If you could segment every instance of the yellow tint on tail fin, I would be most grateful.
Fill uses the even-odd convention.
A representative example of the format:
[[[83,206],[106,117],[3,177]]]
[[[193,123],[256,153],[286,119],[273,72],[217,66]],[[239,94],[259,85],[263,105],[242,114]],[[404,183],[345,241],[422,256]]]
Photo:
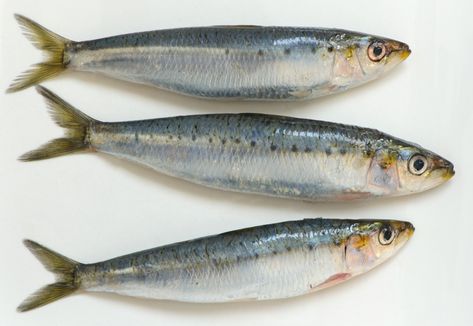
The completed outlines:
[[[45,247],[31,240],[24,240],[25,245],[37,258],[47,270],[55,274],[57,279],[57,282],[44,286],[32,294],[27,298],[18,306],[17,311],[22,312],[27,311],[47,304],[69,295],[78,289],[80,285],[75,278],[76,272],[80,264]]]
[[[14,80],[7,90],[8,93],[19,91],[41,82],[57,75],[66,69],[67,61],[64,54],[67,45],[73,42],[56,34],[37,23],[21,15],[17,14],[15,16],[24,34],[31,42],[34,46],[43,51],[46,55],[46,59],[44,62],[35,64],[31,68],[20,75]]]
[[[97,121],[76,109],[71,105],[63,100],[55,94],[42,86],[36,86],[37,91],[45,98],[51,116],[55,123],[66,129],[65,137],[52,140],[38,148],[22,155],[18,160],[25,161],[31,161],[51,158],[87,149],[89,147],[88,134],[90,125]]]

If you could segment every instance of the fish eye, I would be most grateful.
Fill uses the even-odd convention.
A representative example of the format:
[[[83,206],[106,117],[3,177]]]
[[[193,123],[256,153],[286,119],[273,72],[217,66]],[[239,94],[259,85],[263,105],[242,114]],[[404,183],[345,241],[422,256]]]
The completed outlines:
[[[426,157],[422,155],[414,155],[409,161],[409,170],[412,174],[416,175],[420,175],[422,174],[426,171],[428,164]]]
[[[385,225],[380,231],[378,237],[379,242],[383,245],[387,245],[391,244],[395,237],[395,233],[389,225]]]
[[[387,52],[386,47],[384,43],[379,41],[374,41],[376,42],[372,42],[368,48],[368,56],[371,61],[377,62],[383,59],[385,56]]]

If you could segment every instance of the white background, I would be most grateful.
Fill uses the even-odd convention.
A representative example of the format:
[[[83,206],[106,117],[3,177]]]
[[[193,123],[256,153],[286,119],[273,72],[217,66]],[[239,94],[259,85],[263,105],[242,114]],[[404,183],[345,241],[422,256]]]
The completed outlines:
[[[117,121],[202,113],[252,111],[326,120],[377,128],[435,151],[455,163],[456,175],[450,182],[434,190],[409,197],[343,204],[317,204],[216,191],[164,176],[145,168],[100,154],[80,154],[32,163],[20,163],[16,157],[62,133],[49,119],[42,98],[32,89],[11,95],[0,94],[0,325],[13,325],[267,325],[472,325],[473,282],[472,273],[472,131],[473,125],[472,53],[473,49],[473,1],[372,1],[269,1],[242,0],[234,1],[74,1],[53,0],[5,1],[1,5],[1,89],[5,89],[16,75],[41,58],[40,53],[22,36],[12,14],[17,12],[32,18],[54,31],[74,40],[84,40],[124,33],[174,27],[224,24],[248,24],[338,27],[386,36],[409,43],[413,52],[407,60],[384,78],[343,94],[303,103],[227,103],[198,100],[88,74],[68,73],[44,84],[77,107],[98,120]],[[32,291],[53,279],[21,244],[22,238],[31,238],[81,262],[93,262],[156,246],[249,226],[318,216],[348,218],[394,218],[411,220],[416,227],[416,234],[400,254],[375,270],[349,282],[312,295],[282,301],[206,305],[165,302],[121,297],[114,295],[81,293],[28,313],[19,314],[14,309]]]

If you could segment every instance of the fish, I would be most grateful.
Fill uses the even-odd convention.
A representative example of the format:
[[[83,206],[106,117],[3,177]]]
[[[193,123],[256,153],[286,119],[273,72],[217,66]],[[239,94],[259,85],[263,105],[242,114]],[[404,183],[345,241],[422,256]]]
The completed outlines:
[[[343,91],[375,79],[389,71],[409,56],[411,51],[407,44],[387,38],[338,29],[256,26],[218,26],[170,29],[128,34],[81,42],[72,41],[56,34],[24,16],[15,15],[27,38],[38,48],[44,51],[47,57],[46,61],[37,64],[14,80],[6,92],[16,92],[55,76],[66,70],[97,73],[121,80],[154,86],[166,90],[200,98],[230,100],[282,100],[289,101],[310,99]]]
[[[278,299],[298,296],[317,291],[345,281],[370,270],[391,257],[407,242],[414,232],[414,226],[408,222],[393,220],[361,220],[317,218],[271,224],[243,229],[163,246],[126,255],[96,263],[82,264],[55,252],[31,240],[25,240],[24,244],[48,270],[56,275],[56,282],[39,289],[20,304],[17,311],[23,312],[45,305],[79,290],[94,292],[108,292],[135,297],[198,303],[208,303]]]
[[[159,172],[198,184],[217,189],[313,201],[339,201],[403,195],[424,191],[442,184],[454,175],[454,167],[452,163],[436,154],[419,146],[373,129],[321,121],[262,114],[212,114],[183,116],[146,120],[119,122],[102,122],[89,117],[42,86],[37,86],[38,92],[45,98],[53,120],[66,130],[65,135],[19,157],[20,161],[35,161],[81,151],[100,152],[145,165]]]

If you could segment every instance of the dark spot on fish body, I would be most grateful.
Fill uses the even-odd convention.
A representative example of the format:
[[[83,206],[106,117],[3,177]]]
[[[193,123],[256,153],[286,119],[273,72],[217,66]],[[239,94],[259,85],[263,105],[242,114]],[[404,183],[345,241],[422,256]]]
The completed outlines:
[[[173,138],[173,136],[171,135],[169,135],[169,139],[172,140]]]
[[[290,55],[291,51],[291,49],[287,48],[284,49],[284,54],[286,55]]]
[[[328,156],[332,154],[332,151],[330,147],[327,147],[325,150],[326,155],[328,155]]]
[[[311,51],[314,55],[317,51],[317,48],[315,46],[311,48]]]
[[[347,149],[345,147],[341,147],[339,150],[339,152],[341,155],[345,155],[347,153]]]
[[[210,136],[209,141],[210,144],[211,142],[212,144],[213,140]]]
[[[235,141],[236,144],[239,144],[240,143],[240,139],[238,138],[236,138]]]
[[[277,255],[279,253],[275,250],[273,250],[272,253],[273,255]]]
[[[195,141],[196,140],[196,136],[194,133],[192,136],[192,141]]]
[[[138,132],[135,132],[134,137],[135,135],[135,142],[138,142],[139,141]]]
[[[225,50],[225,54],[228,55],[230,51],[227,47]]]
[[[277,146],[273,144],[271,144],[270,149],[271,151],[275,151],[277,148]]]
[[[311,252],[315,247],[313,244],[309,244],[308,247],[308,248]]]
[[[255,141],[251,141],[250,144],[251,147],[255,147],[256,143]]]
[[[222,145],[225,145],[226,143],[226,139],[222,139],[221,141]]]
[[[298,149],[296,145],[294,145],[296,144],[292,145],[291,150],[293,152],[298,152]]]
[[[292,249],[290,246],[287,246],[286,249],[289,253]]]
[[[383,169],[388,169],[391,165],[391,163],[389,161],[385,160],[380,160],[382,161],[378,161],[378,165]]]
[[[363,150],[363,154],[365,158],[372,158],[374,155],[374,151],[373,151],[369,149],[368,149],[364,151]]]
[[[309,153],[313,150],[309,147],[306,147],[304,151],[305,153]]]
[[[327,48],[327,50],[330,54],[334,49],[332,45],[331,45],[330,44]]]
[[[261,50],[258,50],[257,55],[259,56],[263,56],[263,50],[259,49]]]
[[[254,254],[255,259],[258,259],[259,258],[259,254],[257,253]]]

